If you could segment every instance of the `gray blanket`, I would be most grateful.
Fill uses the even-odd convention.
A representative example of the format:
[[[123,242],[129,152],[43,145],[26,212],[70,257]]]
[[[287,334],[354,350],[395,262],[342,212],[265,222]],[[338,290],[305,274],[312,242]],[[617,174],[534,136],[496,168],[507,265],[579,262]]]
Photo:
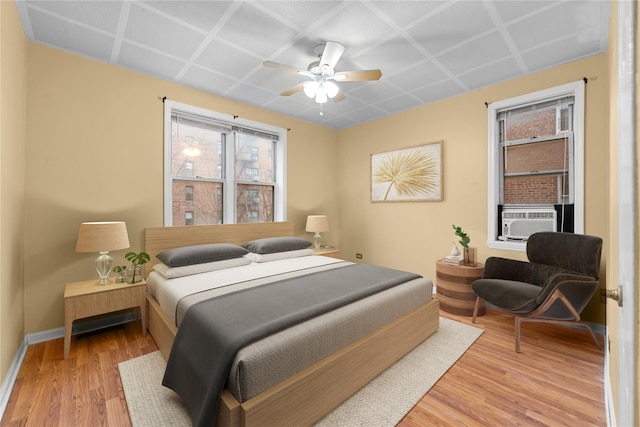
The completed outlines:
[[[365,264],[355,264],[272,283],[207,300],[193,305],[187,312],[174,341],[163,380],[163,384],[177,392],[185,402],[191,413],[193,426],[210,426],[216,423],[220,397],[236,353],[242,348],[251,343],[289,327],[420,276],[416,274]]]

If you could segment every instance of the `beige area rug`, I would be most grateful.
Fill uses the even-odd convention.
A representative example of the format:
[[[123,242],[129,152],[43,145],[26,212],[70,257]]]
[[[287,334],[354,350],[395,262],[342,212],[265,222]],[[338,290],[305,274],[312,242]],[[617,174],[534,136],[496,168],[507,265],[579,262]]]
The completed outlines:
[[[320,421],[317,425],[322,427],[355,426],[380,427],[395,426],[474,342],[481,334],[483,330],[441,317],[439,330],[428,339]],[[175,393],[161,385],[166,363],[158,351],[119,364],[120,374],[133,427],[170,427],[191,426],[191,418],[186,407]]]

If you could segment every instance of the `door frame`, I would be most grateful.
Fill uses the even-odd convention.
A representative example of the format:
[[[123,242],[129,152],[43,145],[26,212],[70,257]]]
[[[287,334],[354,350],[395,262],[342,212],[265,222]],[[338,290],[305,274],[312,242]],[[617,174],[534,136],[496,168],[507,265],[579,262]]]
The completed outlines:
[[[638,261],[637,257],[638,219],[637,195],[638,187],[636,180],[637,167],[636,136],[636,104],[637,98],[636,77],[637,9],[636,2],[625,2],[617,2],[618,13],[617,90],[617,193],[618,208],[617,212],[618,256],[618,285],[622,293],[622,305],[619,309],[618,338],[619,363],[618,372],[619,389],[617,415],[617,424],[626,426],[638,425],[638,409],[636,403],[638,374],[638,351],[636,345],[638,334],[636,319],[636,310],[638,306]]]

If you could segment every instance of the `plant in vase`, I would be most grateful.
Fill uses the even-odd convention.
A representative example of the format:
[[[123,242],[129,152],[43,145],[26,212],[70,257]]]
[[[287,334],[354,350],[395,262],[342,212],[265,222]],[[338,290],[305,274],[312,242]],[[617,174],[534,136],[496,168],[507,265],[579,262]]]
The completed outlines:
[[[456,226],[452,225],[456,236],[460,238],[459,242],[463,248],[463,264],[469,266],[475,266],[475,248],[469,248],[470,238],[467,233],[464,232],[461,227]]]
[[[125,276],[127,268],[126,266],[116,266],[114,267],[113,267],[112,271],[117,274],[116,281],[116,283],[124,283],[125,281]]]
[[[130,278],[129,283],[136,283],[142,281],[142,265],[146,264],[150,259],[150,255],[143,251],[139,253],[131,252],[125,253],[125,258],[132,263]]]

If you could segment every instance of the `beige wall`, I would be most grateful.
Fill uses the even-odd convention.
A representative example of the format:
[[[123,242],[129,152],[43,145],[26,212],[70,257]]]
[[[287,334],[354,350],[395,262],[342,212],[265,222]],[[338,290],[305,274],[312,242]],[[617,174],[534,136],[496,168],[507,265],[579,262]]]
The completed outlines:
[[[487,248],[487,110],[484,102],[493,102],[589,77],[586,87],[585,172],[585,232],[608,240],[608,211],[606,202],[608,195],[608,72],[606,55],[599,55],[421,107],[345,130],[339,133],[340,184],[339,191],[342,230],[341,252],[347,259],[355,259],[355,253],[362,253],[365,262],[414,271],[435,279],[435,261],[448,253],[456,240],[451,225],[461,226],[471,237],[471,246],[477,246],[479,261],[493,255],[522,258],[524,253],[492,250]],[[443,177],[444,200],[440,202],[402,203],[371,203],[369,194],[370,184],[370,155],[443,139]],[[604,306],[597,295],[584,312],[585,319],[604,324]]]
[[[10,365],[24,337],[24,318],[25,314],[23,276],[24,183],[25,110],[26,70],[27,44],[14,2],[1,1],[0,6],[0,382],[4,379]]]
[[[160,97],[288,129],[288,220],[294,221],[297,235],[312,238],[304,229],[306,214],[328,214],[333,230],[326,235],[326,241],[338,241],[340,229],[337,200],[334,196],[337,190],[337,135],[336,131],[151,77],[40,45],[29,43],[28,67],[26,192],[27,196],[25,248],[26,333],[33,333],[63,326],[63,291],[66,283],[96,276],[92,254],[79,254],[74,251],[79,224],[84,221],[123,220],[127,223],[132,250],[142,250],[143,228],[163,225],[163,104]],[[113,252],[117,265],[126,251]]]

